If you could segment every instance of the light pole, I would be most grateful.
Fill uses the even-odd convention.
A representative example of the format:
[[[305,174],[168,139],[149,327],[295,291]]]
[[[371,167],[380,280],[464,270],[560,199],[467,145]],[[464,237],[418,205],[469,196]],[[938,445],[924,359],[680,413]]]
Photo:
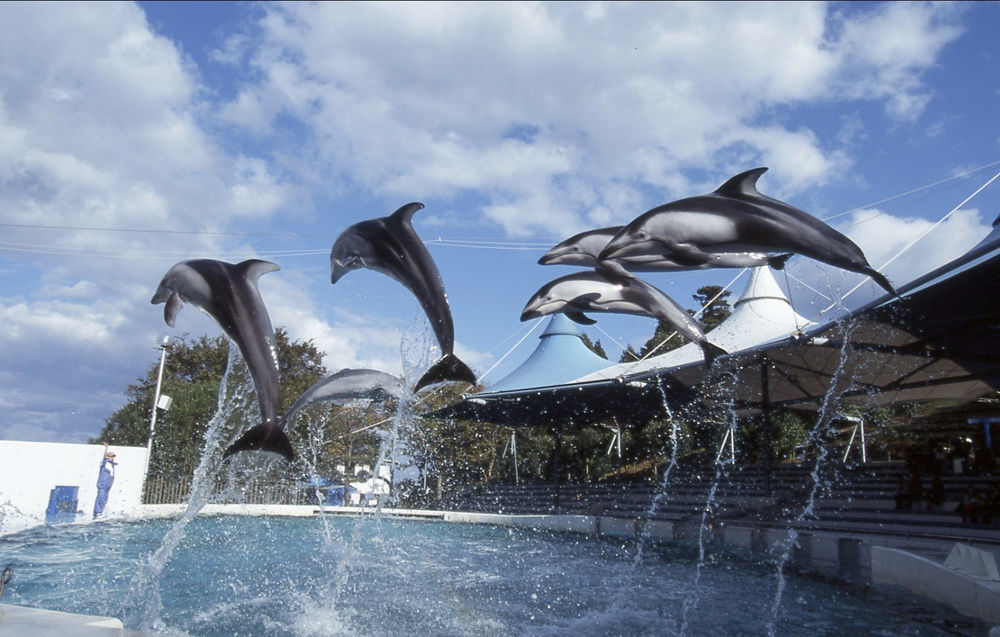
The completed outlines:
[[[154,436],[158,409],[168,410],[173,400],[167,395],[161,396],[161,388],[167,350],[171,337],[167,335],[163,335],[159,339],[158,347],[160,348],[161,354],[151,413],[149,437],[147,444],[147,453],[144,470],[144,486],[148,477],[148,473],[151,454],[151,449]]]

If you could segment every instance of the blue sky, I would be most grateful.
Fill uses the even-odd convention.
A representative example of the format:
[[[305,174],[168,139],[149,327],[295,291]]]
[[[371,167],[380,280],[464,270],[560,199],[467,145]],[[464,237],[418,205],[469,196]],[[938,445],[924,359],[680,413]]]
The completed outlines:
[[[328,252],[335,237],[352,222],[387,214],[411,200],[425,203],[414,224],[440,266],[455,317],[457,352],[481,375],[503,358],[528,327],[518,321],[522,306],[539,286],[571,269],[535,265],[545,248],[582,229],[626,222],[655,205],[712,190],[738,171],[768,165],[760,189],[820,217],[852,237],[879,268],[1000,170],[1000,9],[996,4],[654,3],[265,4],[261,3],[2,3],[0,14],[0,439],[82,441],[99,433],[105,419],[126,401],[123,390],[157,360],[157,334],[218,334],[212,322],[189,306],[171,331],[149,299],[169,266],[185,258],[270,259],[283,269],[260,280],[273,323],[321,347],[329,369],[366,366],[398,374],[434,358],[432,337],[417,303],[400,285],[371,271],[357,271],[330,286]],[[903,283],[964,252],[985,235],[999,212],[1000,186],[994,183],[884,269],[894,284]],[[860,280],[798,257],[781,280],[801,314],[813,319],[828,300],[842,295]],[[624,343],[642,344],[655,327],[651,319],[603,316],[591,334],[617,358]],[[688,307],[699,285],[729,283],[739,272],[723,271],[649,275],[648,280]],[[494,382],[527,357],[537,340],[532,335],[484,379]],[[855,306],[878,292],[869,283],[844,301]]]

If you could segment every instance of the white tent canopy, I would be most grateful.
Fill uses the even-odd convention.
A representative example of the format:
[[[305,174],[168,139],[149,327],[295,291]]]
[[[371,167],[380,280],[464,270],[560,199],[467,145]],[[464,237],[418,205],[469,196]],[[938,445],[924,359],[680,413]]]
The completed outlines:
[[[793,309],[789,300],[775,280],[769,267],[761,266],[752,270],[749,282],[734,306],[732,314],[718,326],[707,334],[708,340],[728,352],[735,352],[786,338],[812,324]],[[703,360],[703,352],[696,343],[689,343],[681,347],[643,360],[616,364],[576,379],[572,382],[584,382],[606,380],[637,374],[657,369],[672,368]]]

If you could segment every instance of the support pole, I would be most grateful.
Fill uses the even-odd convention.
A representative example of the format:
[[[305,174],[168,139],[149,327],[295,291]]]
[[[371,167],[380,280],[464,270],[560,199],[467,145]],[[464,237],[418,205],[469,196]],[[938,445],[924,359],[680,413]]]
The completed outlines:
[[[769,385],[769,372],[770,362],[768,358],[764,357],[761,363],[761,386],[762,402],[761,411],[765,448],[765,456],[766,490],[768,498],[773,495],[772,473],[773,465],[773,425],[771,415],[771,409]]]
[[[611,452],[616,449],[618,458],[621,459],[621,431],[620,426],[616,425],[612,428],[613,435],[606,453],[606,455],[610,456]]]
[[[154,438],[158,407],[161,391],[163,374],[165,365],[165,359],[169,342],[169,337],[162,337],[160,344],[161,354],[151,413],[149,435],[147,443],[147,452],[143,474],[143,485],[145,491],[145,486],[148,475],[150,461],[152,444]]]
[[[515,476],[515,484],[519,484],[519,477],[518,462],[516,442],[516,434],[512,430],[510,442],[514,462]]]
[[[860,439],[862,459],[862,463],[867,463],[866,450],[865,432],[864,425],[864,420],[862,416],[859,423],[860,433]]]
[[[721,459],[724,450],[732,432],[732,428],[727,428],[722,441],[719,448],[716,459],[716,463],[719,463]]]
[[[852,431],[851,436],[846,447],[842,462],[846,463],[849,454],[857,433],[858,431],[858,425],[856,424]]]
[[[851,449],[856,438],[860,432],[859,443],[862,463],[867,463],[866,450],[866,443],[865,438],[864,421],[862,417],[856,417],[842,416],[846,419],[855,423],[852,433],[847,445],[843,458],[843,462],[846,463]]]
[[[735,428],[731,426],[729,427],[730,441],[731,464],[735,465]]]
[[[515,484],[519,484],[518,460],[517,456],[516,435],[513,429],[510,437],[506,443],[502,454],[502,458],[506,458],[509,449],[513,457],[515,476]]]

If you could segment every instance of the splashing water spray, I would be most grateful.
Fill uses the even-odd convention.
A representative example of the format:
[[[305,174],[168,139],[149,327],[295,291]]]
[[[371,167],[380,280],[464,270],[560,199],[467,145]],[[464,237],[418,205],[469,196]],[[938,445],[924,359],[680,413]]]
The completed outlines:
[[[790,525],[786,536],[780,544],[780,552],[774,565],[777,581],[775,594],[767,627],[768,635],[774,637],[780,607],[786,583],[784,572],[799,535],[794,525],[813,515],[817,495],[825,484],[820,473],[826,466],[826,460],[830,456],[826,438],[835,419],[837,407],[842,396],[850,388],[851,380],[844,372],[849,358],[851,334],[856,327],[854,323],[841,323],[842,339],[837,366],[831,379],[830,386],[816,415],[816,422],[809,435],[807,445],[816,449],[817,453],[811,472],[812,483],[806,503]]]
[[[179,519],[174,522],[164,537],[159,548],[148,557],[135,574],[129,587],[129,593],[123,603],[123,617],[127,626],[140,630],[164,630],[165,626],[160,616],[163,609],[160,588],[162,571],[185,536],[188,525],[207,503],[215,482],[215,477],[222,462],[223,442],[230,443],[247,423],[254,424],[250,419],[259,417],[254,401],[254,387],[248,371],[237,348],[230,342],[227,365],[219,388],[216,413],[209,422],[205,434],[205,445],[198,465],[194,472],[187,506]]]

